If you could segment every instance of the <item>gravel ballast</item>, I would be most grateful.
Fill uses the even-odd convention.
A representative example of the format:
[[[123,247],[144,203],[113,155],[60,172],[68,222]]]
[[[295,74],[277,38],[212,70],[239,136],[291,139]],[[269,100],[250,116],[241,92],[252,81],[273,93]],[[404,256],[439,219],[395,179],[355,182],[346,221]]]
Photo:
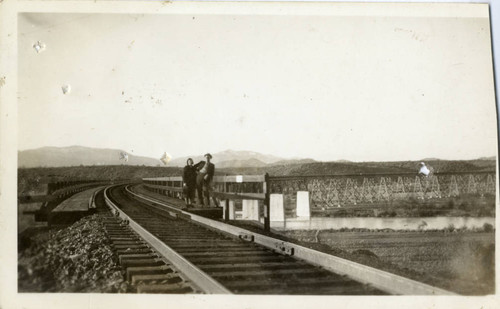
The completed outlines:
[[[82,219],[70,226],[57,230],[47,230],[31,237],[30,246],[19,253],[18,260],[18,292],[99,292],[108,293],[127,292],[128,284],[124,281],[124,277],[116,256],[113,252],[104,227],[103,218],[97,214]]]

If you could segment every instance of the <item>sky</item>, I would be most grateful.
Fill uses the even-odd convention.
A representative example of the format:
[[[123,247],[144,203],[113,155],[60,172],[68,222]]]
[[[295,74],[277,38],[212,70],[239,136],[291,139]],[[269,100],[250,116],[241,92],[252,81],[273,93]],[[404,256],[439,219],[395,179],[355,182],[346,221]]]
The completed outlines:
[[[130,153],[158,158],[166,151],[175,157],[227,150],[248,150],[285,157],[301,157],[319,160],[385,161],[418,160],[423,158],[468,159],[495,155],[497,150],[496,118],[489,22],[487,18],[400,17],[380,16],[160,15],[23,13],[19,15],[18,61],[19,65],[18,140],[20,150],[42,147],[79,145],[92,147],[121,149]],[[33,46],[39,40],[46,48],[38,54]],[[63,94],[62,85],[71,85],[70,92]]]

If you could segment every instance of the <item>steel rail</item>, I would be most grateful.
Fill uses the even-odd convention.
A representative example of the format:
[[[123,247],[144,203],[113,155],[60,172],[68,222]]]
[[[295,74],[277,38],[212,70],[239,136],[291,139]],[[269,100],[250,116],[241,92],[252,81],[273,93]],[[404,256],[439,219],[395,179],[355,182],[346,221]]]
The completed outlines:
[[[391,294],[404,295],[458,295],[458,294],[423,283],[397,275],[371,267],[324,253],[298,245],[269,237],[227,224],[200,216],[190,213],[168,205],[163,201],[157,199],[133,192],[126,185],[125,190],[129,193],[141,199],[155,203],[169,209],[183,214],[190,217],[192,221],[197,222],[201,224],[238,237],[242,236],[249,237],[253,237],[254,242],[265,247],[275,250],[279,247],[293,250],[294,256],[315,265],[323,267],[339,274],[346,275],[352,279],[363,283],[370,284],[374,287]]]
[[[106,204],[123,219],[128,221],[131,228],[150,245],[198,287],[202,292],[209,294],[230,294],[232,293],[214,279],[180,255],[167,245],[145,229],[127,215],[114,204],[107,195],[109,189],[115,186],[109,186],[104,189],[104,196]]]

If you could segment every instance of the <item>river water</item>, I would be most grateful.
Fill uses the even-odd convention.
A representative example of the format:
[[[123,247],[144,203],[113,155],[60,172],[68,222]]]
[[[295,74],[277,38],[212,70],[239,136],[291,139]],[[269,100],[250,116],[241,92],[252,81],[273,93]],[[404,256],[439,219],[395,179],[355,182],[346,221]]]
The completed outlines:
[[[453,225],[454,228],[460,228],[465,227],[469,229],[474,228],[481,228],[486,223],[495,226],[495,218],[491,217],[430,217],[408,218],[382,218],[360,217],[336,218],[324,217],[314,218],[298,218],[288,219],[284,222],[271,222],[271,227],[278,230],[313,230],[351,228],[380,229],[408,230],[427,229],[444,229]]]

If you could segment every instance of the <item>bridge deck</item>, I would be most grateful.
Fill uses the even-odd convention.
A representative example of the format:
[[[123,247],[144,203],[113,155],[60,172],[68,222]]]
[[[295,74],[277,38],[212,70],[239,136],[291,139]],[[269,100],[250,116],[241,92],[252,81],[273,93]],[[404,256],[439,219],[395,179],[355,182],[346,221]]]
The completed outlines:
[[[89,207],[89,202],[95,192],[103,187],[99,187],[86,190],[78,193],[72,196],[65,200],[51,211],[48,221],[49,225],[68,224],[71,224],[76,221],[83,217],[92,213],[93,209]]]
[[[187,209],[185,209],[185,202],[179,198],[175,198],[153,192],[145,189],[146,188],[142,185],[131,186],[131,190],[136,193],[151,197],[160,201],[168,203],[170,205],[179,209],[184,209],[189,212],[190,212],[206,217],[214,219],[218,219],[222,218],[222,207],[214,207],[213,201],[211,201],[211,207],[206,206],[202,207],[200,204],[195,204]]]

